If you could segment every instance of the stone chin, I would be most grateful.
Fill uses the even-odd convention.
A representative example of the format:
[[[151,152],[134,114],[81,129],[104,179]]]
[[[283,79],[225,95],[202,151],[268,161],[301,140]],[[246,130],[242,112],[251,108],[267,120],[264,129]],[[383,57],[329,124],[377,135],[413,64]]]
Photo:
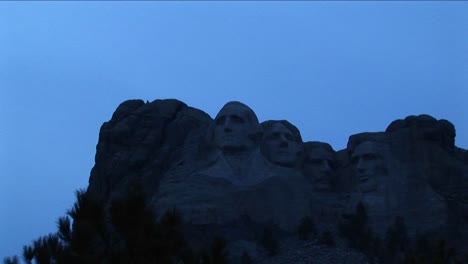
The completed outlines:
[[[320,181],[322,182],[315,182],[314,185],[314,189],[317,191],[323,192],[328,191],[332,190],[331,189],[331,185],[328,183],[324,182]]]
[[[239,151],[240,152],[252,149],[256,146],[253,142],[249,142],[249,140],[244,138],[240,138],[232,135],[224,135],[226,136],[222,136],[218,139],[217,140],[217,144],[222,151],[233,152]]]
[[[273,153],[269,155],[268,159],[273,163],[278,165],[288,167],[292,167],[294,166],[297,159],[295,154],[286,152],[276,152],[278,153]]]
[[[358,180],[358,190],[364,193],[368,193],[373,192],[377,190],[377,185],[378,185],[376,180],[366,176],[359,176],[357,180]]]
[[[236,154],[234,153],[239,153],[247,151],[250,149],[249,147],[245,145],[230,144],[226,143],[228,144],[222,144],[220,147],[220,149],[221,151],[229,154],[229,153]]]
[[[332,186],[330,180],[332,176],[331,177],[330,173],[314,172],[315,175],[313,179],[313,185],[315,190],[320,191],[328,191],[332,189]]]

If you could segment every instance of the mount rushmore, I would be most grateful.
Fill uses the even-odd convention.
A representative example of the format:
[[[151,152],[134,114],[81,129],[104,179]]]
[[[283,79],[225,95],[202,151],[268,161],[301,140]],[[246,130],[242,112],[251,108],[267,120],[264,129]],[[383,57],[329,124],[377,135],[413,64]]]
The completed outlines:
[[[96,150],[95,165],[91,172],[87,193],[96,201],[104,205],[124,196],[129,186],[136,185],[142,186],[148,206],[157,216],[173,208],[180,210],[186,223],[207,233],[215,229],[230,241],[234,252],[236,243],[246,245],[253,240],[245,223],[256,224],[269,223],[285,234],[293,234],[304,217],[311,217],[317,226],[335,233],[338,225],[345,215],[353,213],[358,203],[366,206],[370,228],[382,237],[397,216],[404,219],[410,236],[430,232],[449,238],[460,246],[468,241],[468,151],[455,146],[455,126],[446,120],[438,120],[428,115],[411,116],[391,122],[384,131],[350,135],[346,149],[335,150],[325,142],[303,142],[299,129],[286,120],[271,120],[260,122],[252,108],[240,102],[234,101],[225,104],[214,119],[204,112],[173,99],[149,101],[129,100],[119,105],[110,120],[102,125]]]

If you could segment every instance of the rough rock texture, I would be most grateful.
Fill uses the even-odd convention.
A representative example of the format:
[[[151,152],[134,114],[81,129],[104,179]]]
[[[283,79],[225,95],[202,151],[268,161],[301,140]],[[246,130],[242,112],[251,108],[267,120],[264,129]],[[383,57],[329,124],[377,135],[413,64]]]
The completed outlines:
[[[384,132],[351,135],[346,149],[335,151],[325,142],[302,142],[300,133],[293,125],[272,127],[272,131],[263,131],[253,111],[242,103],[236,102],[225,105],[214,120],[205,113],[176,100],[158,100],[148,103],[138,100],[129,100],[119,105],[110,120],[101,127],[94,166],[89,181],[88,193],[96,200],[106,205],[125,194],[126,189],[132,185],[142,186],[151,209],[158,215],[167,210],[175,207],[181,210],[192,240],[205,239],[206,234],[221,234],[228,239],[232,259],[238,259],[244,251],[257,258],[258,263],[364,263],[357,253],[349,252],[342,247],[328,248],[314,244],[301,244],[289,239],[304,216],[311,216],[320,230],[328,229],[335,232],[343,214],[352,212],[360,201],[367,207],[371,229],[383,238],[388,227],[398,215],[404,218],[411,236],[423,232],[432,232],[461,244],[468,239],[468,152],[455,146],[455,128],[448,120],[438,120],[428,115],[412,116],[392,122]],[[261,260],[262,252],[255,245],[259,230],[271,224],[285,237],[282,253],[277,257]],[[294,162],[281,162],[293,158]]]
[[[175,206],[184,212],[185,221],[197,224],[207,224],[212,223],[221,224],[236,220],[243,215],[247,215],[256,221],[261,222],[271,221],[286,230],[292,230],[296,227],[303,216],[310,214],[309,203],[311,185],[301,174],[289,169],[276,168],[272,165],[263,167],[264,170],[254,170],[255,175],[263,174],[262,181],[246,185],[237,185],[223,178],[210,175],[210,173],[229,173],[221,168],[198,172],[188,175],[173,174],[164,176],[157,193],[153,198],[153,203],[156,211],[165,211]]]
[[[188,133],[200,127],[205,126],[212,120],[207,114],[199,110],[192,108],[177,100],[157,100],[151,103],[145,103],[141,100],[130,100],[122,103],[115,111],[111,120],[103,124],[100,131],[95,160],[95,165],[92,170],[89,182],[88,192],[99,201],[107,201],[112,195],[117,195],[129,184],[140,182],[151,191],[156,189],[160,178],[171,166],[172,162],[179,154]]]
[[[319,244],[316,240],[310,241],[303,241],[292,238],[284,241],[280,246],[282,253],[277,256],[269,257],[264,253],[260,255],[255,263],[264,264],[281,264],[285,263],[306,264],[338,263],[357,264],[365,264],[369,263],[364,255],[351,250],[343,245],[338,245],[334,247]]]

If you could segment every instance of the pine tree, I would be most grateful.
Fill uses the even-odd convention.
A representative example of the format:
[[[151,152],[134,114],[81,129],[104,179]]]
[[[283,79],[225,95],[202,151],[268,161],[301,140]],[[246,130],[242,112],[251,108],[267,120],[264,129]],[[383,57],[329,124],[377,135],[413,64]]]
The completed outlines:
[[[338,227],[339,235],[347,240],[349,247],[362,252],[367,256],[369,261],[373,262],[380,247],[379,239],[375,236],[368,224],[368,220],[367,211],[364,205],[360,201],[356,206],[354,214],[347,214],[343,215],[343,220]]]
[[[4,264],[19,264],[19,258],[16,256],[12,256],[14,257],[6,257],[4,260]]]
[[[253,262],[252,258],[248,253],[244,251],[241,257],[241,264],[252,264]]]
[[[398,215],[392,225],[388,227],[384,241],[385,245],[385,252],[382,257],[386,259],[386,261],[393,261],[398,253],[404,253],[407,251],[409,244],[409,239],[406,226],[403,218]]]
[[[206,254],[195,254],[181,231],[183,224],[181,212],[174,208],[164,213],[158,220],[146,203],[145,195],[139,186],[130,186],[125,196],[111,202],[107,216],[103,205],[92,200],[85,191],[80,190],[76,192],[76,202],[66,215],[57,220],[57,232],[34,240],[32,244],[23,247],[23,256],[26,263],[45,264],[99,264],[103,263],[130,264],[171,264],[175,263],[194,264],[223,264],[227,262],[227,255],[226,241],[218,236],[214,238]],[[3,259],[5,264],[16,264],[20,262],[17,256]]]
[[[227,243],[226,242],[222,237],[216,236],[214,236],[211,245],[210,256],[211,254],[210,260],[210,264],[223,264],[227,263],[227,254],[226,247]]]
[[[331,247],[336,245],[333,235],[329,230],[325,230],[319,237],[318,239],[318,243]]]
[[[273,229],[270,227],[265,227],[259,241],[260,245],[268,251],[269,256],[273,256],[279,253],[279,244],[273,233]]]
[[[301,220],[301,221],[297,229],[297,231],[298,235],[301,240],[307,240],[311,238],[309,237],[316,235],[317,231],[315,225],[315,224],[312,218],[308,216],[304,216]]]

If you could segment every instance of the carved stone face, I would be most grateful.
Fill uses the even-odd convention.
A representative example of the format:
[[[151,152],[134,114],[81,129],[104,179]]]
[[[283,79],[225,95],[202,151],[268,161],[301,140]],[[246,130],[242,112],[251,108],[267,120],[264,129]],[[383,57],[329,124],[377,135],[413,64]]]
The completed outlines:
[[[383,145],[375,142],[369,141],[365,141],[357,146],[353,152],[351,158],[353,163],[355,167],[355,171],[358,183],[358,188],[363,192],[371,192],[377,189],[377,184],[383,180],[380,178],[386,174],[386,164],[384,158],[384,149]]]
[[[309,179],[311,180],[314,187],[317,191],[329,191],[332,189],[332,185],[334,169],[334,158],[333,153],[329,151],[324,148],[315,148],[307,151],[306,152],[305,158],[302,170],[303,174]]]
[[[255,131],[259,124],[257,118],[251,109],[240,103],[234,103],[230,102],[223,107],[215,118],[215,132],[214,139],[218,148],[224,151],[230,152],[243,151],[252,148],[255,144],[249,135]]]
[[[275,164],[282,166],[289,167],[293,167],[298,161],[301,150],[301,142],[298,142],[293,132],[280,122],[276,122],[266,131],[264,131],[262,146],[262,151],[269,161]]]

